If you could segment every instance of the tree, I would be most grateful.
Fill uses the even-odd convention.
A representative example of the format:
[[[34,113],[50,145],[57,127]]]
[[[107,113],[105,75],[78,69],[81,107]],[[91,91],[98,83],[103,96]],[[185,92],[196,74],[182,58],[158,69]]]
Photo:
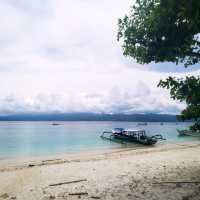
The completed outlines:
[[[136,4],[132,8],[131,15],[119,20],[118,40],[123,38],[123,43],[124,55],[133,57],[140,63],[150,63],[151,61],[158,62],[162,62],[166,61],[178,63],[183,63],[187,66],[200,62],[200,43],[198,34],[200,31],[200,0],[136,0]]]
[[[187,77],[184,79],[180,79],[169,77],[165,80],[161,80],[158,85],[159,86],[165,88],[170,89],[170,94],[173,100],[185,101],[187,105],[186,109],[184,109],[178,117],[179,119],[184,120],[195,120],[195,124],[190,127],[191,129],[195,131],[199,131],[200,129],[200,77],[196,77],[192,76],[191,77]]]
[[[177,64],[182,63],[186,67],[200,62],[200,0],[136,0],[136,4],[132,7],[130,16],[126,15],[123,19],[119,19],[118,40],[122,41],[123,52],[125,56],[129,56],[135,58],[137,62],[141,63],[141,64],[153,62],[173,62]],[[183,79],[178,79],[170,77],[164,81],[162,79],[157,86],[169,89],[172,98],[181,101],[185,101],[187,105],[186,109],[181,112],[181,119],[195,119],[196,123],[193,128],[200,130],[200,125],[197,126],[200,115],[200,77],[192,77],[194,76]]]

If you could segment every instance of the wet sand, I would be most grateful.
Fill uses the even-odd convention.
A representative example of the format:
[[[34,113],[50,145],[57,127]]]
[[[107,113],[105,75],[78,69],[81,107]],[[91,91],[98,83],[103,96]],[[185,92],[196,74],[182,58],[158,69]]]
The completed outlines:
[[[7,162],[0,162],[0,199],[40,200],[51,199],[117,199],[121,200],[132,199],[157,200],[155,199],[170,200],[185,200],[192,199],[196,200],[200,199],[200,142],[189,142],[191,143],[160,145],[151,148],[131,149],[121,149],[110,151],[77,154],[73,155],[61,155],[55,158],[51,157],[36,159],[31,158],[26,160]]]

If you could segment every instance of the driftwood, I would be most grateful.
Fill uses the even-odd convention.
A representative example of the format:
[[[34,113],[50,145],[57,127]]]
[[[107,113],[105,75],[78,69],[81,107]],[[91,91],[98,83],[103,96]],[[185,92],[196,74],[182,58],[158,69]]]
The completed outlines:
[[[91,196],[91,198],[96,199],[100,199],[102,197],[96,196]]]
[[[69,195],[88,195],[88,193],[86,192],[77,192],[73,193],[69,193]]]
[[[29,164],[28,167],[34,167],[36,165],[34,164]]]
[[[76,183],[80,182],[87,181],[87,179],[81,179],[79,180],[70,181],[66,182],[62,182],[54,184],[50,184],[49,186],[57,186],[67,184]]]
[[[161,182],[156,182],[152,184],[178,184],[176,183],[181,184],[200,184],[200,181],[165,181]]]
[[[47,162],[60,161],[62,159],[50,159],[46,160],[42,160],[42,162]]]

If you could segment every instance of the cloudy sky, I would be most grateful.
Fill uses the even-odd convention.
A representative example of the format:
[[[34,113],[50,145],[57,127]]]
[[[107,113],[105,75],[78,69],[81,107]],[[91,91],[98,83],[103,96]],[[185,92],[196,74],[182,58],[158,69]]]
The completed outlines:
[[[0,115],[25,112],[72,112],[139,113],[149,112],[162,113],[178,113],[185,105],[170,100],[168,92],[162,89],[156,87],[159,80],[169,75],[184,76],[187,74],[199,74],[198,66],[186,70],[169,63],[144,65],[144,66],[138,64],[132,59],[123,57],[121,47],[116,38],[117,32],[117,19],[130,11],[130,6],[134,4],[134,0],[31,0],[0,0],[0,78],[1,82],[0,91]]]

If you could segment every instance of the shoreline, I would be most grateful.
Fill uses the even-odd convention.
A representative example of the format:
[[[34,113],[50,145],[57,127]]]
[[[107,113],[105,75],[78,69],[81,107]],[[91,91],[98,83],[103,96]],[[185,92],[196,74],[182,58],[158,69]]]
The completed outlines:
[[[93,150],[89,151],[77,152],[64,153],[52,155],[33,156],[21,157],[10,159],[11,158],[7,159],[0,160],[0,172],[5,171],[12,171],[26,168],[33,167],[49,165],[68,163],[74,162],[78,162],[94,160],[98,160],[107,159],[110,157],[114,157],[130,155],[134,155],[147,154],[157,152],[163,152],[173,150],[185,149],[190,148],[194,148],[200,146],[200,141],[186,141],[188,142],[174,143],[167,144],[165,143],[161,143],[155,146],[141,146],[126,148],[103,149]]]
[[[120,149],[114,151],[98,152],[93,152],[75,155],[60,155],[62,158],[46,159],[25,161],[20,164],[17,163],[1,165],[0,172],[0,199],[41,200],[49,200],[53,199],[58,200],[77,200],[81,199],[88,200],[98,199],[105,200],[130,200],[134,199],[143,200],[200,200],[200,141],[177,144],[169,144],[146,148],[138,149]]]

